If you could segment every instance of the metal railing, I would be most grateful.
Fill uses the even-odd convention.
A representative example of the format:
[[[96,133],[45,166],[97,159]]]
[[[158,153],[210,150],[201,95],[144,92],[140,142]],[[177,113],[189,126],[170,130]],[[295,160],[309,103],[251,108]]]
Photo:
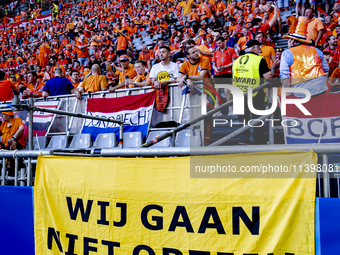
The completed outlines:
[[[186,147],[178,148],[180,147],[158,148],[146,148],[124,149],[120,148],[108,149],[102,149],[99,154],[81,154],[82,156],[99,157],[159,157],[182,156],[200,156],[215,155],[249,153],[276,151],[308,151],[312,150],[316,153],[322,155],[322,165],[328,165],[329,160],[328,158],[329,154],[340,154],[340,144],[303,144],[299,145],[295,144],[293,145],[287,145],[283,146],[279,145],[267,145],[245,146],[212,146],[208,149],[205,147],[198,147],[194,148]],[[25,185],[30,186],[32,173],[27,172],[25,177],[25,169],[19,170],[19,159],[29,158],[31,159],[35,159],[40,155],[54,155],[79,156],[78,154],[72,153],[63,153],[45,150],[35,151],[30,150],[26,151],[0,151],[0,158],[2,158],[1,185],[5,185],[8,180],[13,181],[16,187],[20,181],[20,185]],[[330,197],[331,180],[336,180],[337,184],[338,198],[340,195],[339,176],[334,177],[334,174],[340,174],[340,172],[331,172],[327,169],[321,169],[323,170],[317,174],[317,188],[320,197]],[[15,159],[15,176],[11,178],[7,178],[5,165],[6,159],[13,158]]]
[[[176,83],[169,85],[169,97],[167,106],[163,112],[158,112],[154,110],[151,121],[151,129],[158,123],[161,122],[173,121],[181,124],[187,122],[201,114],[201,99],[199,95],[190,95],[190,100],[188,99],[189,95],[182,96],[181,91]],[[67,111],[73,113],[77,113],[86,114],[86,102],[88,98],[115,98],[130,95],[138,95],[150,92],[154,90],[149,86],[146,87],[136,88],[119,89],[114,92],[104,91],[89,93],[82,93],[83,100],[77,100],[75,94],[70,94],[58,96],[53,96],[45,98],[35,98],[33,102],[38,102],[59,100],[60,102],[59,110]],[[80,133],[84,119],[70,116],[55,115],[46,135],[48,136],[53,135],[71,135]],[[0,103],[0,107],[4,107],[9,105],[12,102],[10,101]],[[29,104],[28,100],[21,100],[20,103]],[[199,81],[197,84],[201,84]]]
[[[204,147],[192,148],[187,147],[179,148],[146,148],[126,149],[120,148],[96,150],[96,152],[90,150],[81,156],[99,157],[158,157],[181,156],[193,156],[208,155],[231,154],[261,152],[288,150],[293,150],[308,151],[312,149],[317,153],[322,155],[322,165],[328,165],[329,159],[329,154],[340,154],[340,144],[319,144],[283,145],[230,146],[214,146],[222,143],[227,139],[246,130],[242,128],[223,138],[208,148]],[[32,161],[40,155],[62,155],[77,156],[81,154],[69,153],[50,150],[34,150],[31,141],[29,150],[15,151],[0,151],[0,164],[2,161],[1,180],[1,184],[5,185],[7,181],[14,181],[15,186],[19,184],[31,186],[33,182]],[[337,183],[338,197],[340,197],[340,183],[339,179],[340,175],[335,175],[327,171],[322,171],[322,173],[318,173],[317,180],[319,196],[330,197],[331,179],[337,178]],[[152,91],[151,87],[145,87],[143,88],[132,88],[118,90],[114,93],[107,92],[83,93],[84,98],[91,98],[118,97],[133,94],[140,94]],[[184,109],[197,108],[198,112],[202,110],[200,105],[190,105],[186,97],[181,95],[182,99],[175,104],[174,99],[175,91],[172,89],[178,89],[176,84],[171,84],[172,92],[169,98],[174,102],[169,104],[168,109],[172,112],[171,119],[173,119],[175,110],[180,110],[176,115],[181,121]],[[180,127],[173,129],[165,135],[158,137],[158,142],[187,127],[205,119],[207,117],[231,105],[233,101],[229,101],[221,106],[209,112],[208,114],[199,116],[193,120],[181,125]],[[15,162],[15,168],[14,177],[6,177],[6,159],[14,158]],[[66,99],[75,98],[75,95],[64,95],[62,96],[56,96],[47,98],[47,100]],[[26,167],[19,170],[19,159],[25,159]],[[33,110],[45,110],[38,107],[32,107],[34,99],[30,99],[31,108],[29,108],[33,115]],[[83,118],[84,116],[78,113],[68,113],[70,116]],[[253,91],[255,92],[269,85],[265,84]],[[8,102],[0,104],[2,108],[9,106]],[[67,113],[56,110],[50,112],[67,114]],[[36,103],[45,99],[37,98]],[[178,106],[180,101],[181,107]],[[32,118],[29,122],[33,122]]]
[[[122,141],[123,133],[123,122],[121,121],[93,116],[85,115],[85,103],[88,98],[114,98],[129,95],[143,94],[153,90],[149,85],[148,87],[138,88],[121,89],[114,92],[103,91],[92,93],[83,93],[82,95],[85,100],[77,100],[74,94],[69,95],[55,96],[44,98],[39,98],[19,101],[17,97],[11,102],[2,102],[0,105],[1,112],[16,110],[14,111],[26,110],[28,111],[29,121],[29,135],[28,144],[29,150],[24,152],[20,151],[14,154],[15,160],[15,170],[14,185],[18,185],[18,180],[22,183],[23,181],[27,181],[27,185],[31,186],[33,181],[32,174],[32,160],[36,158],[34,155],[38,155],[36,151],[33,150],[33,112],[36,111],[54,113],[52,123],[58,116],[62,116],[66,123],[65,125],[67,129],[65,132],[50,132],[53,122],[47,130],[46,136],[49,135],[63,134],[70,135],[72,126],[76,126],[78,130],[73,130],[73,133],[80,133],[82,125],[76,124],[77,120],[81,122],[87,118],[104,121],[115,122],[120,124],[120,138]],[[169,87],[169,100],[168,105],[166,108],[166,113],[160,113],[154,112],[153,117],[154,115],[155,122],[168,121],[174,121],[175,117],[179,124],[184,120],[183,115],[190,115],[189,109],[197,108],[196,112],[200,111],[200,104],[195,105],[191,105],[190,100],[186,100],[187,95],[183,96],[178,88],[178,84],[171,84]],[[38,107],[33,104],[36,102],[47,101],[50,100],[58,100],[62,101],[66,104],[62,110]],[[4,158],[9,157],[10,159],[11,152],[1,151],[0,158],[2,157],[2,167],[1,182],[4,186],[6,179],[6,162]],[[16,157],[25,157],[29,160],[24,160],[27,164],[25,169],[26,175],[21,175],[21,178],[18,179],[19,171],[19,162]],[[192,96],[197,99],[195,100],[200,102],[199,96]],[[124,117],[120,115],[120,120],[124,120]],[[56,122],[56,126],[60,126],[60,122]],[[10,176],[7,180],[13,180]],[[68,110],[73,107],[73,111]],[[43,151],[45,154],[50,152]],[[123,146],[121,142],[119,146]],[[81,103],[81,107],[76,107],[80,105]],[[22,168],[21,173],[24,171]]]

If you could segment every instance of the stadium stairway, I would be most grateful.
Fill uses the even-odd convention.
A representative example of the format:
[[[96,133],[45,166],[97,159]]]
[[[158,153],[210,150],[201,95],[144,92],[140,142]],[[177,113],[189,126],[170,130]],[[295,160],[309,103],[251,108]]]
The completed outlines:
[[[291,6],[293,7],[289,7],[289,11],[285,12],[283,12],[280,14],[282,19],[282,34],[287,34],[289,29],[288,24],[287,26],[286,21],[288,17],[294,15],[295,17],[295,6]],[[288,40],[281,37],[274,37],[273,39],[275,43],[275,49],[280,49],[278,48],[287,49],[288,47]]]
[[[224,115],[220,115],[222,116],[214,117],[213,120],[213,126],[214,126],[212,134],[210,140],[210,144],[211,144],[228,135],[234,132],[243,126],[236,124],[231,127],[230,122],[232,121],[236,123],[238,120],[237,116],[230,115],[232,116]],[[240,142],[240,138],[241,137],[237,136],[222,144],[220,145],[236,145]],[[225,124],[221,124],[223,123],[222,119],[228,122]],[[250,139],[252,143],[253,141],[252,136],[251,134],[251,138]]]

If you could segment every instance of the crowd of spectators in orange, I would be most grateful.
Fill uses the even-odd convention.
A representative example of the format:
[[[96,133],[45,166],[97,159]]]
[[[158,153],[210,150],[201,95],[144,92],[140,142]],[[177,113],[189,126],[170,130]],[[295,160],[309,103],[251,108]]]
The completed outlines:
[[[231,75],[231,64],[243,51],[248,40],[255,39],[262,43],[261,51],[269,67],[279,58],[283,49],[274,50],[273,37],[282,35],[282,25],[281,12],[286,5],[277,7],[275,3],[265,0],[240,1],[232,0],[228,3],[221,0],[158,0],[120,1],[113,0],[85,1],[79,2],[54,2],[58,7],[58,16],[52,19],[35,19],[41,16],[40,4],[27,11],[23,11],[12,17],[6,16],[2,18],[0,42],[1,50],[0,67],[5,73],[6,85],[9,80],[20,93],[21,98],[42,97],[46,82],[55,77],[56,68],[62,72],[61,76],[68,78],[73,86],[70,92],[90,92],[109,89],[113,90],[123,86],[129,87],[151,85],[152,81],[148,76],[153,66],[160,61],[160,47],[167,45],[170,49],[170,60],[176,63],[179,67],[186,61],[185,48],[193,44],[198,47],[200,55],[209,59],[210,75]],[[324,22],[315,16],[321,14],[308,7],[304,11],[309,20],[307,38],[313,40],[314,45],[323,49],[333,72],[339,63],[340,25],[337,24],[340,11],[340,3],[335,3],[329,10],[329,14],[323,16]],[[153,44],[143,45],[144,36],[157,37]],[[140,49],[135,47],[134,41],[140,37]],[[216,38],[224,38],[225,44],[218,44]],[[293,16],[287,19],[288,24],[296,22]],[[11,99],[1,95],[0,101]],[[0,95],[3,90],[3,80],[0,84]],[[94,73],[102,78],[93,79]],[[17,24],[28,18],[32,18],[25,22]],[[45,97],[52,93],[44,93]]]

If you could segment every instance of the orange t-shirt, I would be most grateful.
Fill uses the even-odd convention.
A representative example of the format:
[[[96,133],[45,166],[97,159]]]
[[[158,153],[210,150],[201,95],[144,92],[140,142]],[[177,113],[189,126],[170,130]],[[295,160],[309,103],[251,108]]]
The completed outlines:
[[[246,48],[246,43],[249,39],[249,38],[248,36],[244,36],[240,38],[237,43],[240,45],[240,49],[243,50]]]
[[[14,118],[13,117],[12,122],[8,127],[7,123],[8,124],[7,122],[2,122],[2,124],[0,126],[0,130],[2,133],[2,142],[6,148],[8,146],[8,142],[7,141],[12,138],[20,127],[24,125],[21,119],[19,118]],[[18,137],[17,138],[16,142],[21,144],[24,149],[25,145],[25,138],[23,134]]]
[[[229,29],[229,33],[232,33],[235,29],[236,31],[237,23],[236,25],[232,26],[234,25],[230,25]]]
[[[181,66],[179,73],[183,74],[183,75],[187,74],[190,76],[192,76],[199,75],[201,71],[206,70],[208,71],[207,75],[205,76],[203,80],[204,84],[204,87],[210,89],[208,88],[213,86],[212,85],[209,80],[210,61],[209,57],[203,56],[201,57],[200,57],[197,63],[193,64],[191,64],[189,60],[185,61]]]
[[[227,8],[225,4],[222,2],[219,3],[215,5],[216,12],[219,11],[217,12],[223,13],[223,11]],[[222,14],[219,14],[218,17],[222,16]]]
[[[88,50],[87,48],[79,49],[78,46],[84,46],[85,44],[80,42],[79,40],[76,44],[77,59],[78,58],[84,58],[89,56],[88,54]]]
[[[197,21],[201,20],[200,19],[197,12],[191,12],[189,16],[189,20],[191,21],[192,20]]]
[[[35,86],[34,86],[30,83],[28,84],[27,89],[30,92],[39,94],[38,95],[38,97],[42,97],[42,95],[43,89],[45,84],[41,81],[38,80]]]
[[[84,80],[80,87],[83,87],[86,93],[87,92],[95,92],[103,90],[105,87],[106,89],[108,85],[107,84],[106,77],[103,75],[91,75],[85,79]]]
[[[334,83],[336,80],[340,78],[340,67],[337,67],[333,72],[331,75],[330,80],[330,82]]]
[[[206,18],[211,18],[212,14],[212,12],[211,8],[208,7],[212,7],[211,4],[201,4],[199,8],[199,12],[202,13],[205,11],[206,11],[206,14],[201,16],[201,20],[205,19]]]
[[[3,80],[1,81],[0,82],[0,101],[7,101],[12,100],[13,96],[14,97],[13,93],[13,89],[15,89],[15,86],[11,81],[7,80]]]
[[[154,59],[155,57],[154,52],[151,50],[150,49],[148,53],[145,53],[142,51],[139,56],[139,60],[143,60],[148,61],[146,60]]]
[[[122,50],[127,50],[128,39],[122,35],[118,37],[117,40],[117,51]]]
[[[271,67],[273,62],[272,61],[272,57],[276,55],[275,52],[274,48],[270,46],[262,46],[260,56],[264,56],[269,68]]]
[[[120,72],[119,77],[119,84],[124,81],[125,81],[125,77],[128,76],[129,76],[129,79],[133,79],[136,75],[137,77],[137,73],[135,69],[136,68],[134,68],[130,66],[129,66],[127,70],[125,70],[122,72]]]
[[[75,90],[76,88],[77,90],[78,85],[82,82],[80,81],[76,82],[78,83],[73,83],[71,79],[72,78],[68,78],[72,84]]]

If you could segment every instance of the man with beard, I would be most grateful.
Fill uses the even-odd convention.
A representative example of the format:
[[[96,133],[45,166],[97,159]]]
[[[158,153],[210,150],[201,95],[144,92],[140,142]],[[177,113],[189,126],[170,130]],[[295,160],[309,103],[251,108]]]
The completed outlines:
[[[121,66],[122,70],[123,69],[120,73],[119,78],[119,84],[116,86],[111,86],[109,87],[109,91],[113,92],[115,90],[122,87],[128,87],[129,83],[128,82],[129,79],[133,79],[137,74],[135,68],[130,66],[130,60],[128,56],[126,55],[121,55],[119,59]]]
[[[179,68],[177,64],[169,60],[171,49],[167,46],[161,46],[159,51],[160,55],[160,58],[161,62],[153,66],[150,72],[149,78],[151,79],[153,83],[155,88],[161,88],[171,83],[175,83],[178,75]]]
[[[330,14],[331,16],[332,14],[333,21],[336,23],[338,23],[340,16],[340,3],[336,3],[338,2],[334,3],[333,10]]]
[[[258,32],[255,37],[256,40],[261,44],[260,49],[261,47],[261,51],[260,56],[264,56],[268,65],[268,67],[271,67],[272,63],[274,63],[276,59],[276,56],[274,48],[270,46],[265,46],[264,43],[265,34],[262,32]]]
[[[325,32],[323,34],[321,41],[323,45],[327,42],[327,38],[331,35],[333,35],[333,31],[336,27],[337,24],[334,22],[331,15],[327,15],[325,18],[324,26],[325,28]]]
[[[337,43],[337,39],[334,35],[330,35],[327,39],[327,43],[330,45],[328,47],[324,49],[324,52],[329,52],[330,54],[330,59],[328,63],[329,65],[329,74],[331,75],[334,70],[338,67],[339,63],[339,51]]]
[[[79,71],[77,70],[72,70],[71,73],[70,78],[69,78],[75,90],[76,88],[77,90],[78,85],[80,84],[79,75]]]
[[[177,80],[179,84],[179,88],[183,90],[184,88],[184,81],[191,90],[193,89],[193,81],[203,81],[204,89],[210,92],[214,93],[213,86],[209,80],[210,76],[210,61],[208,57],[203,56],[199,57],[199,51],[197,46],[189,46],[185,48],[185,53],[188,60],[183,63],[179,71],[179,74]],[[208,145],[213,128],[212,123],[212,117],[208,117],[210,118],[205,119],[205,123],[204,128],[205,126],[204,136],[205,134],[204,141],[205,145]],[[209,103],[211,104],[214,102],[210,102],[211,97],[208,97]]]
[[[26,99],[30,97],[41,97],[42,95],[43,89],[45,84],[41,81],[38,80],[38,76],[36,72],[34,71],[29,71],[27,76],[28,80],[28,85],[24,91],[23,92],[23,99]]]
[[[307,40],[312,40],[314,41],[314,45],[312,46],[318,47],[316,46],[321,46],[321,41],[320,41],[325,30],[324,27],[323,22],[319,19],[314,17],[314,10],[311,8],[306,8],[305,12],[305,16],[308,18],[307,35]]]

